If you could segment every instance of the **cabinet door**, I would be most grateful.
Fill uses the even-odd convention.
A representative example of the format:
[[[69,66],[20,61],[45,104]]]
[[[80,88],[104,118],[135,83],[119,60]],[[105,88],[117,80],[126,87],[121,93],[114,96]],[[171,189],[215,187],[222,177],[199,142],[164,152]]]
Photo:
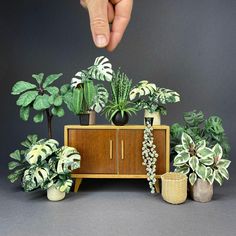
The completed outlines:
[[[139,174],[146,174],[146,167],[141,163],[143,162],[142,155],[143,130],[143,129],[132,129],[128,130],[120,130],[118,137],[118,156],[119,174],[128,174],[132,175]],[[156,129],[152,131],[154,136],[154,141],[158,155],[157,165],[157,169],[156,174],[160,175],[166,173],[166,130],[160,129]]]
[[[68,134],[68,145],[76,148],[80,152],[81,156],[81,167],[73,172],[75,174],[112,174],[116,173],[117,169],[116,160],[116,142],[115,144],[116,136],[116,130],[94,129],[69,129]]]

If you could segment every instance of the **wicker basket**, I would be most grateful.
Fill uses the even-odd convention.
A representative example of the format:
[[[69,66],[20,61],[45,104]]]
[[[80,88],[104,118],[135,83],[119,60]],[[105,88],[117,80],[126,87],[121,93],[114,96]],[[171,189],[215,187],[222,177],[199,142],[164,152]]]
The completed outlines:
[[[183,174],[174,172],[168,172],[161,176],[162,182],[162,196],[165,201],[170,203],[173,204],[180,204],[186,201],[187,195],[187,176]]]

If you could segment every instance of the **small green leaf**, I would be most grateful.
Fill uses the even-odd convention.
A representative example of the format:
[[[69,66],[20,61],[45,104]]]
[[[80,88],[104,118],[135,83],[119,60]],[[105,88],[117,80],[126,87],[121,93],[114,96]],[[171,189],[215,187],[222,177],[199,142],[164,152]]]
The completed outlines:
[[[51,84],[63,75],[64,74],[60,73],[58,74],[52,74],[50,75],[46,78],[44,83],[43,84],[43,88],[45,88]]]
[[[215,179],[219,184],[221,186],[223,182],[223,180],[218,170],[216,170],[214,171]]]
[[[179,166],[189,161],[190,157],[190,154],[186,151],[185,150],[183,151],[176,156],[174,160],[174,166]]]
[[[44,116],[43,112],[39,112],[39,113],[35,115],[33,119],[35,123],[39,123],[43,122]]]
[[[15,160],[20,161],[21,161],[21,155],[19,150],[15,150],[14,152],[10,154],[10,157]]]
[[[17,95],[28,90],[35,89],[37,86],[28,82],[23,81],[19,81],[13,86],[11,94],[13,95]]]
[[[205,159],[209,157],[213,156],[214,153],[213,152],[210,148],[204,147],[206,148],[201,148],[197,150],[197,156],[201,157],[199,158],[204,158]]]
[[[213,173],[212,175],[211,175],[207,177],[207,181],[212,185],[214,183],[215,177]]]
[[[220,159],[216,164],[218,168],[221,168],[222,167],[226,169],[228,168],[231,162],[230,160],[224,159]]]
[[[8,169],[11,170],[12,170],[21,165],[19,162],[12,161],[8,163]]]
[[[187,133],[183,133],[181,138],[182,144],[184,149],[187,150],[192,146],[194,146],[194,143],[192,139]]]
[[[64,115],[64,109],[61,107],[53,107],[52,110],[52,114],[59,117],[63,117]]]
[[[175,172],[181,173],[187,175],[189,173],[190,169],[188,166],[180,166],[175,168]]]
[[[9,181],[12,183],[13,183],[19,178],[19,174],[17,173],[11,173],[13,174],[9,174],[8,177]]]
[[[192,170],[195,171],[197,167],[199,164],[199,160],[196,156],[192,156],[189,161],[189,164]]]
[[[26,92],[22,94],[21,94],[16,103],[18,106],[22,106],[25,107],[29,105],[30,103],[34,101],[38,94],[38,91],[28,91]]]
[[[50,107],[49,98],[49,96],[45,94],[43,96],[39,95],[41,96],[37,96],[34,102],[33,107],[36,110],[44,110]]]
[[[62,98],[62,96],[56,96],[54,100],[54,105],[57,106],[61,106],[63,101]]]
[[[178,153],[182,152],[184,150],[183,145],[176,145],[175,147],[175,151]]]
[[[30,134],[32,135],[28,135],[27,138],[31,143],[31,144],[35,144],[38,140],[38,135],[34,134]]]
[[[41,74],[33,74],[32,76],[35,80],[36,78],[37,83],[40,85],[41,85],[44,75],[44,73],[39,73]]]
[[[28,121],[29,118],[30,108],[31,107],[27,106],[25,107],[21,107],[20,110],[20,118],[25,121]]]
[[[197,175],[195,173],[191,173],[189,176],[189,181],[192,186],[193,186],[197,179]]]
[[[49,94],[54,95],[58,94],[59,93],[59,89],[57,87],[53,86],[49,87],[45,88],[45,89]]]
[[[220,168],[218,169],[220,174],[221,174],[221,176],[228,180],[229,178],[229,173],[227,169],[223,168]]]

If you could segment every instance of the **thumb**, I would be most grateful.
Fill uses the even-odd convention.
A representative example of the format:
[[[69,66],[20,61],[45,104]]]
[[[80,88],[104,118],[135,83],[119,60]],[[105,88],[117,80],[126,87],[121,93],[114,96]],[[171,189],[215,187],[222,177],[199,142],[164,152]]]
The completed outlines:
[[[110,36],[110,31],[109,27],[107,10],[108,6],[108,0],[87,0],[87,6],[89,14],[91,30],[94,42],[97,47],[105,47],[108,45]]]

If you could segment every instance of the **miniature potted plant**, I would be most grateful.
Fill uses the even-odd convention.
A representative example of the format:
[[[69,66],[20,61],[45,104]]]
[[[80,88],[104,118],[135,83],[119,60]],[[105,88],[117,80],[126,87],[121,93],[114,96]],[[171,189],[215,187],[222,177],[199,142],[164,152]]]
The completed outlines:
[[[75,148],[64,146],[60,148],[57,141],[53,139],[44,139],[38,140],[37,135],[29,135],[25,141],[21,144],[26,148],[23,150],[17,150],[10,154],[10,157],[14,160],[8,163],[9,171],[14,171],[7,177],[13,184],[16,180],[21,179],[22,186],[25,192],[29,192],[40,188],[47,191],[47,195],[49,200],[56,201],[61,200],[65,197],[65,193],[69,192],[72,185],[72,180],[70,174],[72,171],[80,167],[80,161],[81,157],[79,153]]]
[[[211,200],[213,193],[213,182],[216,181],[222,186],[223,179],[229,179],[229,174],[227,169],[230,165],[230,161],[222,158],[223,154],[223,149],[219,144],[215,144],[213,148],[206,147],[206,140],[201,140],[196,143],[193,140],[187,133],[183,133],[181,137],[181,144],[175,146],[175,151],[178,153],[174,160],[175,171],[180,173],[187,174],[189,182],[191,186],[191,195],[194,200],[202,202],[207,202]]]
[[[124,125],[128,122],[130,114],[131,115],[136,113],[136,108],[134,107],[134,103],[132,103],[129,99],[129,95],[132,83],[132,80],[129,79],[125,73],[121,73],[119,69],[115,74],[114,72],[113,78],[111,82],[111,89],[112,99],[108,101],[107,105],[105,106],[104,111],[105,115],[108,120],[113,122],[113,124],[118,125]]]
[[[71,81],[71,89],[66,93],[65,97],[65,101],[69,110],[80,117],[80,123],[81,125],[85,124],[86,125],[95,123],[95,112],[99,113],[105,106],[108,100],[108,96],[109,96],[108,92],[105,87],[101,84],[94,84],[94,80],[107,81],[111,81],[112,77],[112,67],[107,58],[103,57],[98,57],[95,61],[93,66],[89,67],[88,69],[77,72],[75,76]],[[92,119],[92,114],[94,115]]]
[[[180,95],[176,92],[172,90],[158,87],[156,85],[145,80],[144,80],[142,81],[141,81],[131,90],[130,95],[130,100],[135,100],[136,108],[139,110],[144,110],[145,112],[144,117],[153,117],[154,119],[153,124],[156,125],[160,125],[161,121],[160,115],[166,115],[167,113],[167,109],[163,106],[169,103],[175,103],[180,101]]]

